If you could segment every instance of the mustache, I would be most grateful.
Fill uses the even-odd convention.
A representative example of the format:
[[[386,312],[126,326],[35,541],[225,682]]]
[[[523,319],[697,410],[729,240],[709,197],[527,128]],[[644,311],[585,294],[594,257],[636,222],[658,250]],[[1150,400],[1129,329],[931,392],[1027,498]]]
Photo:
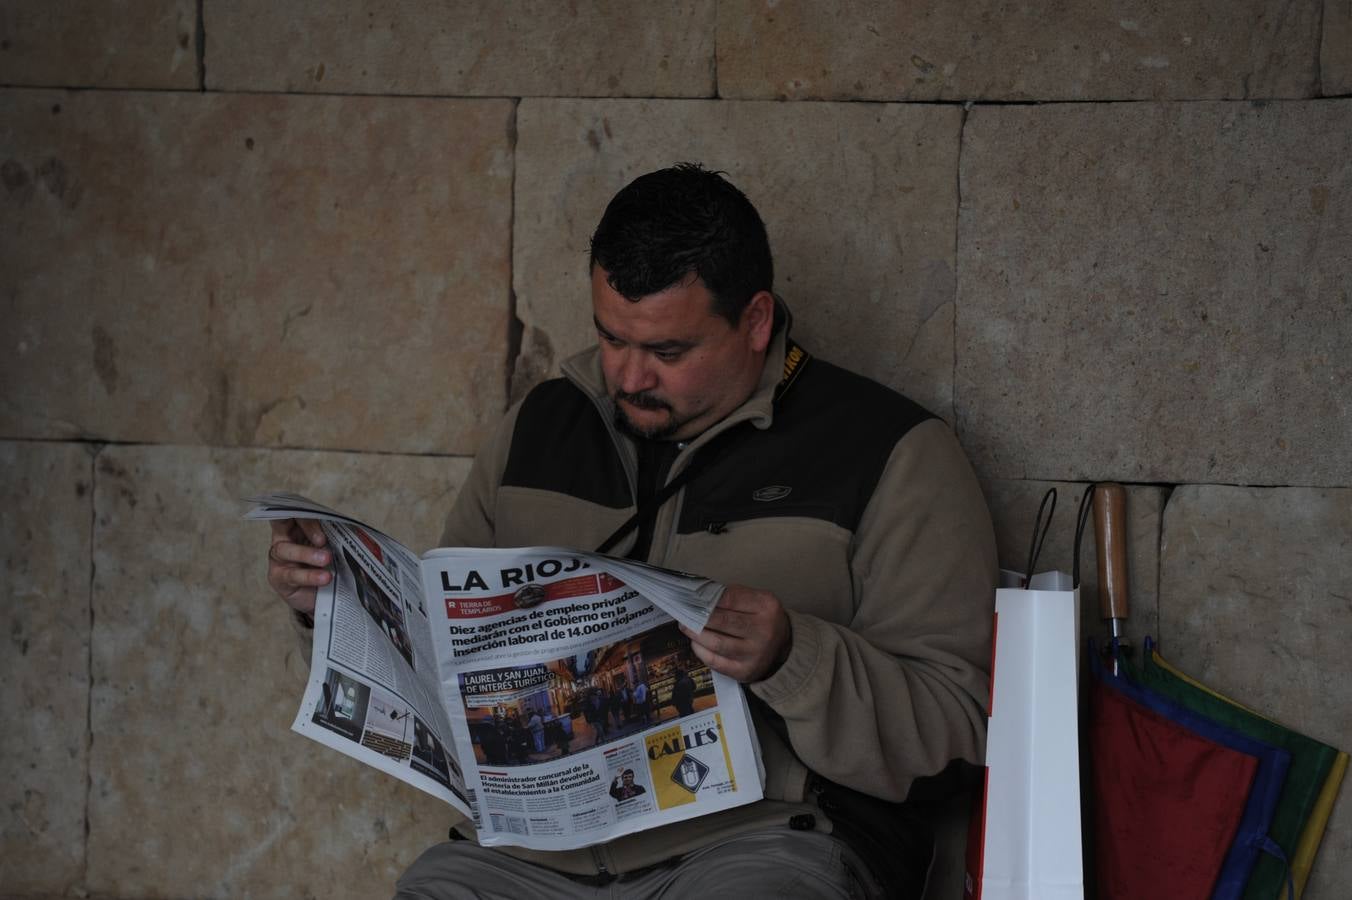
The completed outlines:
[[[670,410],[671,408],[669,404],[649,392],[630,393],[617,391],[614,396],[615,401],[623,400],[631,405],[641,409],[654,410]]]

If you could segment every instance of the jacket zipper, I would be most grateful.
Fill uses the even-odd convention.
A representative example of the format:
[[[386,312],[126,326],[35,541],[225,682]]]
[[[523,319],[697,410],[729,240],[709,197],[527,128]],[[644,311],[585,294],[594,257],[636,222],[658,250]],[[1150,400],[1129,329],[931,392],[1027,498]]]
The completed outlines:
[[[638,496],[636,463],[631,459],[626,446],[614,425],[606,400],[594,394],[580,380],[565,372],[570,381],[587,395],[597,410],[624,468],[635,510],[638,508]],[[667,532],[662,555],[655,559],[650,546],[647,562],[658,565],[665,565],[673,553],[679,515],[683,509],[686,488],[682,488],[674,498],[673,515],[662,517],[660,509],[658,518],[654,524],[654,536],[656,536],[656,526],[665,520]],[[744,413],[733,420],[724,419],[715,433],[707,431],[688,441],[669,470],[665,484],[669,484],[685,467],[677,464],[681,462],[680,455],[686,455],[685,466],[699,448],[692,450],[690,445],[698,441],[701,448],[724,431],[754,417],[749,413]]]
[[[591,854],[599,875],[606,880],[610,880],[611,874],[603,858],[600,845],[590,848]]]
[[[685,467],[690,465],[694,455],[729,428],[738,426],[751,416],[743,415],[732,421],[724,420],[723,426],[711,434],[707,431],[688,442],[681,450],[680,454],[688,454],[684,460],[685,466],[677,467],[680,460],[674,461],[665,483],[670,483]],[[666,565],[674,552],[674,545],[688,487],[688,484],[675,495],[671,515],[665,517],[667,532],[661,559],[652,560],[650,551],[650,561],[660,565]],[[691,445],[700,440],[700,446],[692,449]]]
[[[666,566],[674,552],[674,544],[681,513],[683,508],[686,489],[682,488],[673,499],[674,501],[672,515],[668,517],[665,523],[667,531],[662,554],[660,558],[655,560],[651,559],[652,553],[650,548],[650,561],[662,566]]]

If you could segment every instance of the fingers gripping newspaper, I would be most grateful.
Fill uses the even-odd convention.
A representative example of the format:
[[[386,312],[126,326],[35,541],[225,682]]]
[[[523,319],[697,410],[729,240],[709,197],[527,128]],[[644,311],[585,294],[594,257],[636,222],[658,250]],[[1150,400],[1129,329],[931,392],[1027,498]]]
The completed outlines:
[[[334,578],[317,592],[310,678],[292,729],[442,799],[474,822],[480,844],[568,850],[761,799],[764,774],[744,695],[738,682],[711,670],[696,657],[677,624],[700,631],[724,589],[713,581],[625,560],[561,548],[476,549],[440,548],[419,556],[374,528],[297,495],[278,493],[255,498],[246,519],[314,518],[321,521],[332,553]]]

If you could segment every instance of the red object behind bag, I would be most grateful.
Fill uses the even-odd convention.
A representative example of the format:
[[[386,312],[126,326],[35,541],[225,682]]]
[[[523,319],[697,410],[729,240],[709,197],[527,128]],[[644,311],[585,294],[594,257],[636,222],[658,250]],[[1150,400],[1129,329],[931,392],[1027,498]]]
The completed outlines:
[[[1094,764],[1091,777],[1094,800],[1095,857],[1100,900],[1135,900],[1165,896],[1174,900],[1208,900],[1240,822],[1258,765],[1255,757],[1217,744],[1138,704],[1095,679],[1090,679],[1090,722],[1087,732]]]

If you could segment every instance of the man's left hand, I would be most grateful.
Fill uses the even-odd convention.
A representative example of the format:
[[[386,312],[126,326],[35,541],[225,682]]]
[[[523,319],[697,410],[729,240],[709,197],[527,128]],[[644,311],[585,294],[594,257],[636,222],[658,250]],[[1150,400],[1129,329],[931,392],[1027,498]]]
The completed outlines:
[[[737,585],[728,585],[702,632],[694,633],[682,626],[681,631],[691,639],[694,654],[712,669],[744,683],[762,680],[773,674],[787,657],[791,644],[791,628],[787,614],[776,596],[770,592]]]

